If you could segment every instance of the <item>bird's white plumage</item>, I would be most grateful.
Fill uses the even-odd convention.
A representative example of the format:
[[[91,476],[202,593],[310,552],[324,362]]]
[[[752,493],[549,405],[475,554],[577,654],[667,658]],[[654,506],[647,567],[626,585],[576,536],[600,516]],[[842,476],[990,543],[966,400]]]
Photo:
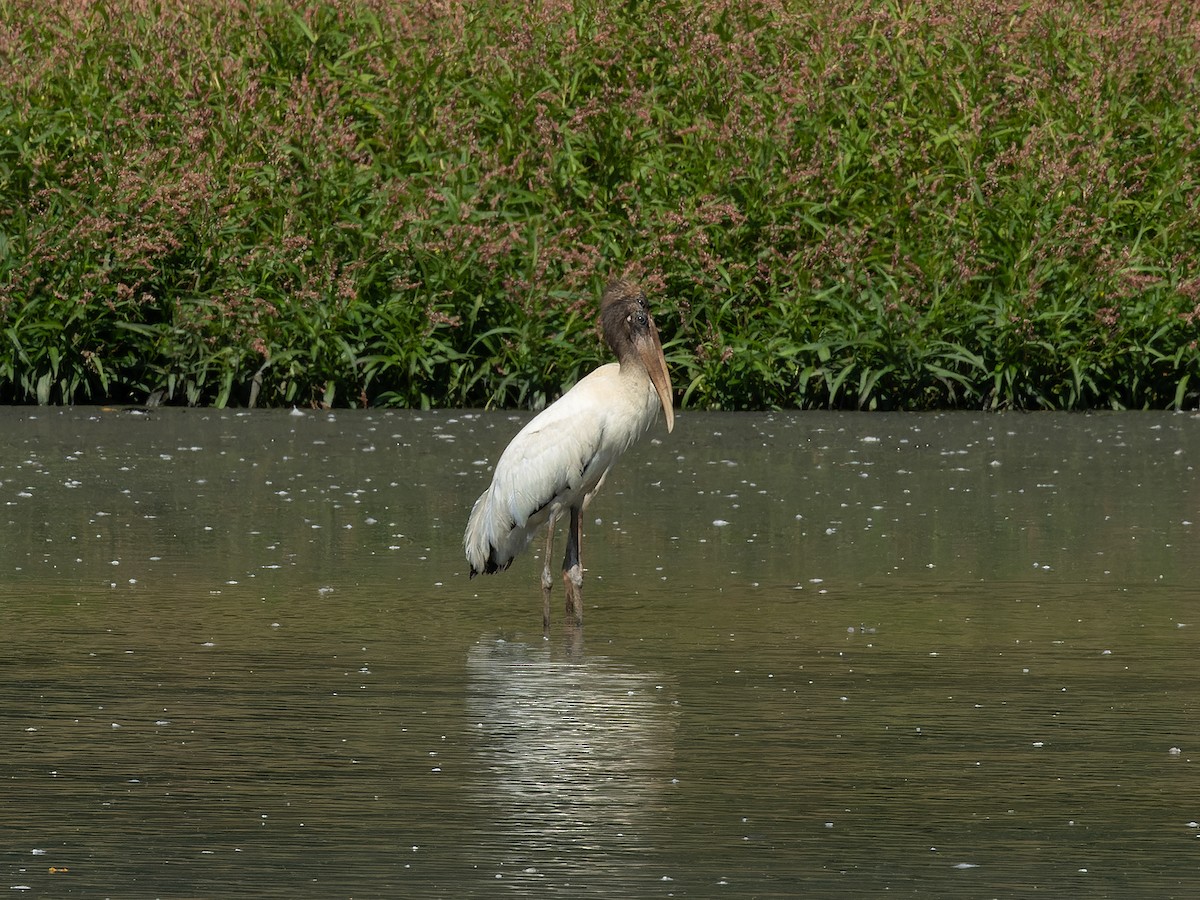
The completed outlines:
[[[588,374],[558,400],[531,420],[510,443],[497,462],[491,486],[475,502],[464,536],[464,550],[473,570],[479,572],[503,569],[528,545],[537,529],[562,510],[581,507],[597,489],[616,460],[655,422],[662,408],[660,397],[643,370],[610,362]]]

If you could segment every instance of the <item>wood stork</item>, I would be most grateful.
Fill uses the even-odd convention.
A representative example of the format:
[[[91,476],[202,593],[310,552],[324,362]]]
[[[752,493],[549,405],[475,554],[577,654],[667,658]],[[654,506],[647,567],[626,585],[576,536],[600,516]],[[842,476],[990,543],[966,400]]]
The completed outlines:
[[[550,563],[556,519],[569,512],[569,525],[562,577],[566,592],[566,615],[573,624],[582,625],[581,514],[618,458],[654,424],[661,408],[668,432],[673,429],[672,387],[657,329],[650,314],[644,293],[633,281],[618,278],[608,284],[601,298],[599,319],[604,339],[619,361],[596,368],[535,417],[513,439],[497,462],[491,485],[475,502],[464,535],[464,548],[472,576],[502,571],[526,548],[539,528],[547,525],[542,583],[544,629],[549,629],[552,580]]]

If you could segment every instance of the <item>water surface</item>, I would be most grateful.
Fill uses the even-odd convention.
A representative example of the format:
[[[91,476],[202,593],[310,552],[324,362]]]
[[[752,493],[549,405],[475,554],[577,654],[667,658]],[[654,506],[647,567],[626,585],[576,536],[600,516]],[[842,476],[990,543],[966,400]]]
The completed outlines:
[[[130,411],[0,409],[0,738],[0,860],[9,890],[43,896],[459,896],[770,897],[889,894],[984,896],[1191,896],[1200,887],[1198,749],[1200,569],[1195,545],[1200,418],[1184,414],[1020,415],[686,414],[624,459],[586,515],[584,633],[555,624],[543,640],[536,552],[497,577],[468,580],[459,545],[466,515],[500,450],[528,416],[503,413]]]

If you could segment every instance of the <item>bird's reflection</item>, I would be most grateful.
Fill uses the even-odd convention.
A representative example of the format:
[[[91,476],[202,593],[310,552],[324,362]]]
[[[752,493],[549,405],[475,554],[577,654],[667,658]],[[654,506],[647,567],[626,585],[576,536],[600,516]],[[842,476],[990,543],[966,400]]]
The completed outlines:
[[[539,877],[628,867],[631,863],[620,851],[645,850],[657,811],[672,783],[676,710],[673,690],[660,676],[623,666],[606,657],[587,654],[575,642],[560,650],[543,641],[528,643],[483,637],[467,654],[469,727],[479,765],[473,782],[481,808],[490,811],[485,828],[492,832],[503,868]]]

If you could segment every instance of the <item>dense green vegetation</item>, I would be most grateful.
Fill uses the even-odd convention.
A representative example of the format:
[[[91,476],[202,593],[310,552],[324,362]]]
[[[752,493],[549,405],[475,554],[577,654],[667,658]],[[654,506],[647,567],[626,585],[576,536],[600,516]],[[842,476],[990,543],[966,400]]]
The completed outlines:
[[[225,0],[0,0],[0,402],[140,401],[160,390],[173,402],[203,404],[541,405],[606,356],[594,329],[595,298],[608,275],[633,273],[650,289],[680,401],[692,407],[1001,408],[1190,407],[1200,395],[1200,13],[1192,2],[1033,0],[662,0],[655,2],[412,3],[396,0],[230,3]]]

